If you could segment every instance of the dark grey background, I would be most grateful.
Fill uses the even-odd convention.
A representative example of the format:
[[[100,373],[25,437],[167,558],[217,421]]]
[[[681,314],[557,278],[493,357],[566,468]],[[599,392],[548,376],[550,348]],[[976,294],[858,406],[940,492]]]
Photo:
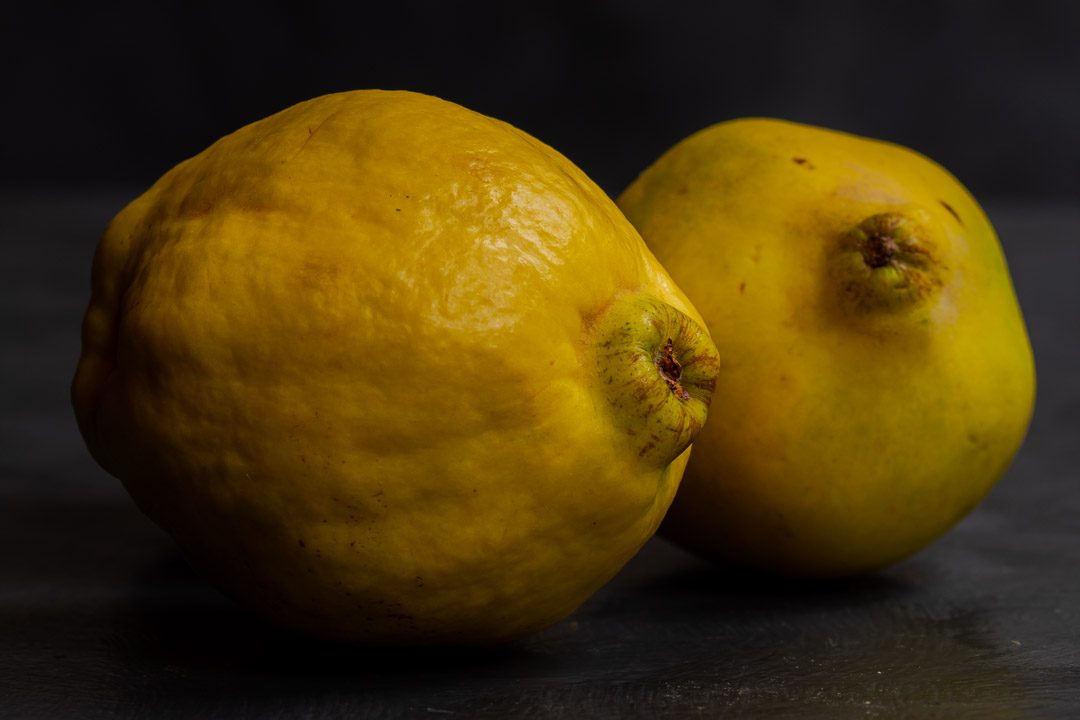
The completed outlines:
[[[1080,192],[1080,4],[1062,0],[983,2],[955,0],[672,2],[601,0],[562,2],[153,2],[133,1],[110,3],[10,3],[0,24],[0,70],[6,77],[0,125],[0,185],[24,187],[116,183],[142,188],[175,163],[237,127],[319,93],[369,87],[402,88],[435,94],[514,123],[564,152],[611,193],[617,193],[647,164],[678,139],[713,122],[738,116],[768,115],[829,126],[910,145],[946,165],[980,197],[1023,196],[1076,199]]]

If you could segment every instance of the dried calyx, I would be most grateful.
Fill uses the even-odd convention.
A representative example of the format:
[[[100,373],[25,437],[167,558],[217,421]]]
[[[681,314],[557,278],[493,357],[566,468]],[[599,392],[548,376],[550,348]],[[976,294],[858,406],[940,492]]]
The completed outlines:
[[[683,401],[690,401],[690,396],[682,386],[679,380],[683,368],[675,355],[673,340],[669,337],[661,348],[657,358],[656,363],[661,375],[676,398]]]
[[[923,222],[917,221],[912,213],[893,212],[876,213],[864,219],[841,237],[838,250],[832,265],[841,299],[860,310],[896,311],[928,302],[940,289],[945,269],[936,258],[936,249]]]
[[[687,315],[668,304],[646,294],[629,294],[616,299],[597,320],[590,331],[598,379],[613,421],[641,460],[662,466],[669,463],[687,448],[704,423],[719,367],[716,349],[706,331]]]

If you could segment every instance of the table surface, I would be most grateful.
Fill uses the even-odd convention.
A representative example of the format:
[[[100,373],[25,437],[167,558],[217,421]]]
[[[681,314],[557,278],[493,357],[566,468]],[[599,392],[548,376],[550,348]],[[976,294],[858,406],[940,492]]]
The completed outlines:
[[[185,565],[169,539],[140,514],[116,482],[98,469],[82,446],[69,406],[68,385],[78,352],[78,329],[87,295],[89,263],[99,231],[130,195],[99,191],[0,196],[0,291],[3,334],[0,371],[0,716],[5,718],[190,717],[324,718],[365,717],[820,717],[1005,718],[1080,717],[1080,489],[1077,485],[1080,431],[1080,205],[997,203],[988,208],[1004,243],[1035,347],[1040,379],[1039,405],[1027,440],[1013,467],[987,500],[947,536],[915,557],[877,575],[833,583],[780,582],[732,574],[654,538],[616,579],[567,620],[525,641],[501,649],[391,652],[331,647],[291,638],[244,615]]]

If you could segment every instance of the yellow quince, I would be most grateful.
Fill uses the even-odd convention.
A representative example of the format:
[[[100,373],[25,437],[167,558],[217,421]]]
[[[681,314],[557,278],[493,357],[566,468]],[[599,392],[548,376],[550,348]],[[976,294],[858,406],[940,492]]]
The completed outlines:
[[[954,177],[922,155],[895,145],[783,121],[750,118],[713,125],[679,143],[648,168],[618,200],[653,251],[702,312],[722,358],[714,405],[664,529],[670,536],[707,555],[768,571],[810,576],[846,575],[883,567],[920,549],[970,512],[1005,471],[1023,439],[1033,408],[1035,381],[1032,352],[1001,248],[985,213]]]
[[[613,575],[655,531],[676,490],[694,437],[704,420],[717,358],[699,317],[612,202],[583,173],[550,147],[504,123],[432,97],[406,92],[355,91],[316,98],[244,127],[169,171],[113,220],[99,243],[73,396],[79,426],[95,459],[123,483],[140,508],[173,536],[189,559],[232,597],[277,622],[337,640],[371,643],[495,642],[520,636],[563,618]]]

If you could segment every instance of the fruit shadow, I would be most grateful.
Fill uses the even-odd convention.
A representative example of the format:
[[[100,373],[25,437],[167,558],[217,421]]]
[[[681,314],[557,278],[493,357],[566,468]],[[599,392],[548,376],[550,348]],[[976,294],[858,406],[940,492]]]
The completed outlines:
[[[0,506],[0,566],[5,570],[0,607],[0,694],[6,701],[31,707],[44,703],[71,717],[142,716],[159,718],[207,716],[207,708],[216,708],[221,716],[327,716],[348,716],[385,713],[386,709],[460,707],[496,692],[512,698],[521,678],[535,678],[539,684],[565,679],[567,668],[546,652],[518,644],[492,648],[392,649],[347,647],[300,637],[260,620],[225,597],[189,565],[170,539],[137,512],[128,498],[117,493],[95,497],[45,493]]]
[[[700,606],[712,615],[721,610],[749,617],[767,617],[786,612],[828,609],[834,610],[879,604],[898,604],[915,595],[928,583],[933,582],[933,568],[917,563],[905,563],[879,572],[837,579],[799,579],[760,572],[740,566],[705,559],[684,551],[660,536],[655,537],[612,585],[619,594],[633,597],[635,604],[646,610],[657,604],[669,610],[666,614],[680,617]]]
[[[796,580],[761,574],[696,558],[656,538],[613,584],[599,593],[578,614],[579,634],[601,644],[604,638],[620,637],[623,658],[648,657],[648,662],[623,664],[622,673],[646,683],[656,679],[712,700],[713,705],[755,716],[787,716],[793,706],[801,707],[807,717],[832,717],[883,713],[887,716],[1010,718],[1030,717],[1029,679],[1034,674],[1015,644],[1001,638],[1002,614],[982,590],[960,583],[932,559],[915,559],[875,574],[836,580]]]
[[[256,673],[263,678],[361,677],[374,674],[391,683],[395,675],[412,682],[420,675],[437,675],[447,669],[458,675],[471,672],[490,674],[544,665],[544,657],[518,644],[495,646],[459,647],[366,648],[334,643],[300,635],[255,616],[214,589],[206,579],[192,568],[178,551],[171,551],[133,577],[131,599],[118,616],[132,659],[141,664],[179,665],[201,673],[219,671]]]
[[[983,717],[1023,717],[1024,692],[1015,672],[987,640],[985,612],[950,601],[935,602],[933,570],[905,567],[883,574],[836,582],[795,582],[727,569],[688,556],[656,540],[624,572],[567,620],[524,641],[493,648],[376,649],[349,647],[299,637],[255,618],[215,590],[172,546],[163,542],[132,565],[126,594],[84,644],[96,646],[123,708],[145,708],[156,717],[195,716],[210,706],[227,715],[270,715],[283,709],[299,715],[384,713],[388,709],[511,716],[525,707],[580,700],[585,687],[650,698],[674,688],[684,695],[688,714],[704,697],[712,707],[767,711],[776,702],[801,699],[813,705],[827,686],[841,704],[872,699],[877,710],[916,707],[927,696],[939,698],[956,717],[974,717],[959,710],[977,707]]]
[[[482,707],[504,708],[510,715],[522,698],[542,698],[554,688],[573,686],[595,663],[565,631],[574,621],[556,626],[539,645],[532,638],[506,645],[486,647],[367,648],[341,645],[300,636],[261,620],[223,596],[189,566],[178,551],[172,551],[134,577],[129,602],[117,612],[115,632],[124,639],[118,664],[126,676],[118,684],[124,694],[123,707],[167,707],[181,713],[190,703],[193,714],[210,704],[228,716],[242,714],[271,715],[285,709],[298,716],[320,716],[331,710],[352,716],[404,710],[471,713]]]

